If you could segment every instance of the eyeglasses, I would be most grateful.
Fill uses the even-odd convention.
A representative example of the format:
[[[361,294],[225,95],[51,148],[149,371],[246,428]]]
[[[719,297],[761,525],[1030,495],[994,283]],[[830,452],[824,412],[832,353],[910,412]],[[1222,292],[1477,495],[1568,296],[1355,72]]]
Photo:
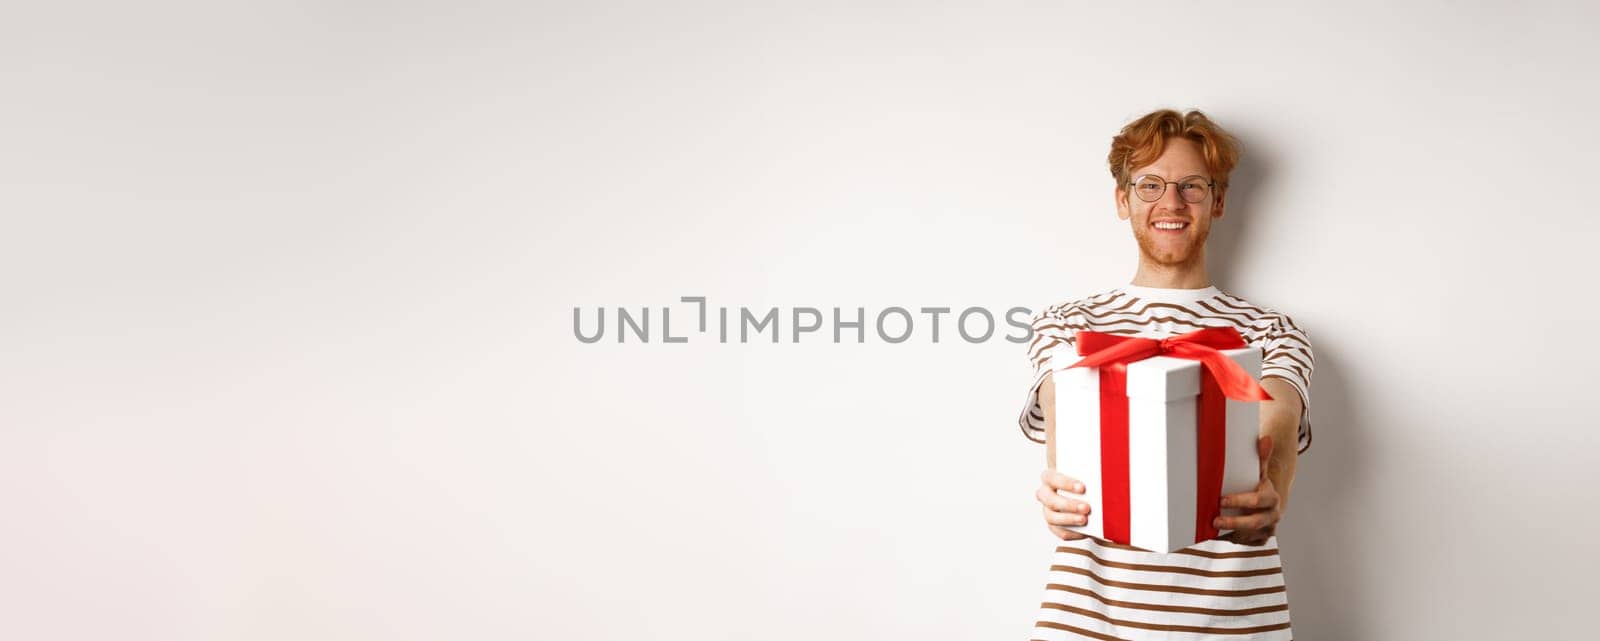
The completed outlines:
[[[1144,202],[1155,202],[1162,198],[1169,183],[1179,185],[1179,196],[1188,203],[1198,203],[1204,201],[1215,186],[1215,182],[1202,176],[1189,176],[1174,182],[1152,174],[1137,176],[1134,181],[1128,184],[1133,187],[1133,192]]]

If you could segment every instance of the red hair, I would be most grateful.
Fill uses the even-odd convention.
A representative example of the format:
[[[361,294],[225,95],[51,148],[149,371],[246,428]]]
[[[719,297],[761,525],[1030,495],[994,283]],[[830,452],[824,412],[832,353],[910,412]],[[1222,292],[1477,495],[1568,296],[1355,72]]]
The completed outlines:
[[[1125,186],[1130,180],[1129,174],[1133,169],[1153,163],[1164,151],[1169,140],[1179,138],[1191,139],[1199,145],[1206,166],[1217,186],[1217,194],[1221,195],[1226,189],[1228,175],[1237,164],[1241,148],[1235,138],[1198,110],[1191,110],[1183,114],[1171,109],[1162,109],[1147,114],[1129,123],[1113,138],[1108,160],[1111,172],[1119,186]]]

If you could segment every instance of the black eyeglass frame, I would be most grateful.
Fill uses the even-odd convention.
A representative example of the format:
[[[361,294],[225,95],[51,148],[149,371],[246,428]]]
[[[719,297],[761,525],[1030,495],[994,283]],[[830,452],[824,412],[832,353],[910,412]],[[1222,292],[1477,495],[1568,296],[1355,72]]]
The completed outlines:
[[[1133,181],[1126,183],[1127,187],[1136,187],[1142,178],[1152,177],[1162,179],[1162,191],[1153,199],[1146,199],[1135,189],[1129,190],[1143,202],[1158,202],[1164,195],[1168,184],[1180,185],[1180,199],[1191,204],[1201,203],[1206,199],[1203,195],[1200,200],[1191,201],[1182,197],[1182,183],[1192,178],[1202,178],[1206,180],[1206,186],[1213,194],[1218,183],[1214,180],[1200,175],[1191,175],[1181,178],[1177,181],[1167,181],[1161,176],[1154,174],[1144,174],[1134,177]]]

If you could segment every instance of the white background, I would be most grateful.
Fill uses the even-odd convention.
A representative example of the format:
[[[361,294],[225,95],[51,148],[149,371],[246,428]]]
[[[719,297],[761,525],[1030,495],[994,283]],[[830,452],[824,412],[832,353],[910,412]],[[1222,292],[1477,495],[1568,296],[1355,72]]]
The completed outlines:
[[[1289,313],[1314,340],[1313,434],[1280,536],[1297,639],[1578,638],[1592,615],[1598,471],[1591,414],[1597,209],[1594,7],[1421,3],[1406,7],[1070,3],[937,4],[753,3],[9,3],[0,25],[0,637],[10,639],[1026,639],[1054,547],[1032,498],[1043,454],[1014,424],[1031,374],[1022,346],[998,339],[974,345],[919,328],[912,341],[725,343],[694,333],[680,296],[707,296],[712,307],[1038,307],[1127,283],[1135,266],[1131,233],[1115,217],[1105,155],[1117,127],[1154,107],[1201,108],[1242,138],[1246,152],[1211,247],[1213,280],[1225,290]],[[572,333],[572,308],[669,306],[686,344],[580,343]]]

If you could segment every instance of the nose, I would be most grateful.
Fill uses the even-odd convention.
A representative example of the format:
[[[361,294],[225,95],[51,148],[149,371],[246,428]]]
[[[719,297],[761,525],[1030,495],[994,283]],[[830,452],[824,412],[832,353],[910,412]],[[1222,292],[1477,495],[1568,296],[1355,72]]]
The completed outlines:
[[[1162,196],[1156,203],[1157,206],[1163,207],[1169,211],[1180,211],[1186,208],[1189,203],[1182,198],[1180,185],[1174,183],[1167,184]]]

